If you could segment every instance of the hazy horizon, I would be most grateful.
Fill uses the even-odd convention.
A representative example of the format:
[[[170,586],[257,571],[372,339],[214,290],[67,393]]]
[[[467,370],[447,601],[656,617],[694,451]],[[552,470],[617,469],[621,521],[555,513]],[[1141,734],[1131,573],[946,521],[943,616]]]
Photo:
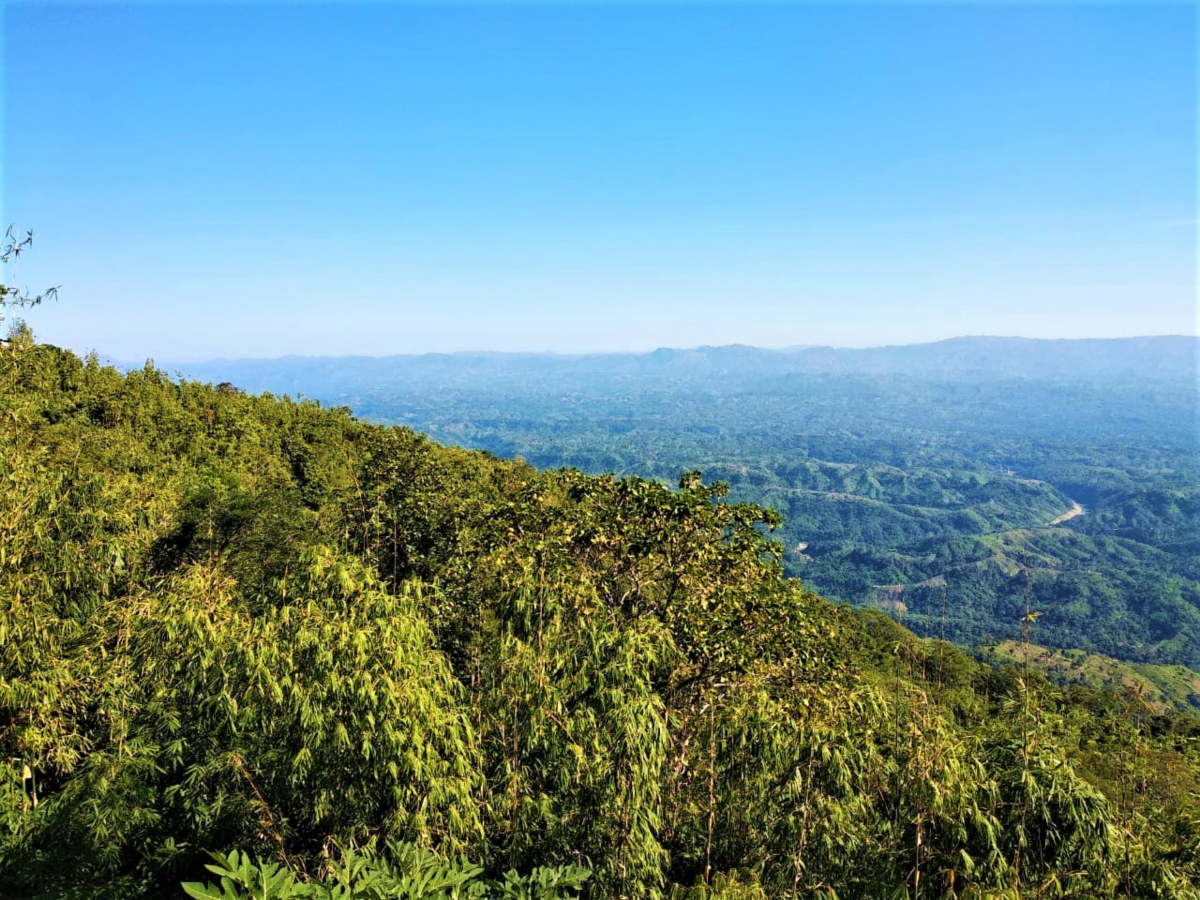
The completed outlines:
[[[44,304],[33,310],[15,310],[3,324],[6,331],[10,321],[19,320],[30,326],[38,341],[64,347],[82,356],[95,352],[103,358],[128,363],[138,360],[162,359],[167,362],[192,363],[216,361],[265,360],[289,358],[384,358],[396,356],[457,355],[474,354],[571,356],[640,355],[662,350],[681,351],[736,347],[776,352],[787,352],[811,349],[849,350],[866,350],[936,344],[969,339],[984,339],[1051,342],[1124,341],[1170,338],[1186,338],[1200,341],[1200,326],[1193,332],[1140,332],[1124,334],[1036,335],[986,333],[953,333],[941,336],[908,340],[859,341],[854,343],[800,342],[781,344],[754,343],[731,338],[717,343],[666,343],[604,347],[593,349],[533,346],[526,348],[508,348],[486,345],[450,346],[440,349],[397,349],[377,348],[373,351],[350,349],[339,351],[302,350],[233,354],[223,352],[218,349],[208,353],[168,353],[154,352],[121,354],[87,341],[72,341],[69,330],[62,326],[71,318],[70,302]],[[65,334],[66,339],[54,339]]]
[[[586,353],[729,344],[863,347],[931,342],[964,334],[1020,334],[1049,339],[1196,333],[1196,6],[1189,4],[420,5],[16,4],[4,4],[3,220],[36,231],[37,243],[4,278],[34,288],[61,284],[61,300],[25,317],[43,340],[116,358],[211,359],[490,351]]]
[[[936,340],[905,343],[867,344],[856,346],[820,344],[777,346],[754,345],[736,342],[685,346],[667,345],[645,349],[612,350],[576,352],[555,350],[500,350],[486,347],[443,351],[325,354],[288,353],[271,356],[247,356],[167,357],[123,358],[96,350],[102,359],[124,366],[139,366],[148,361],[163,365],[255,362],[270,362],[294,359],[329,360],[415,358],[430,356],[524,356],[574,358],[614,356],[646,356],[659,352],[683,353],[729,349],[740,349],[773,353],[801,353],[812,350],[835,351],[864,351],[918,347],[965,341],[998,341],[1052,343],[1058,342],[1081,343],[1089,342],[1152,341],[1177,339],[1195,341],[1200,348],[1200,335],[1176,334],[1142,334],[1115,337],[1045,338],[1014,335],[960,335]],[[94,349],[67,348],[79,353],[89,353]]]

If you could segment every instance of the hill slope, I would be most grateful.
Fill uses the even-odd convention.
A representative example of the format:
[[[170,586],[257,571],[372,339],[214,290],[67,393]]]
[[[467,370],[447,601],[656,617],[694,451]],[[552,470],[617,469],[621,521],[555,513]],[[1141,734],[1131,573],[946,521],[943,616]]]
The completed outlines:
[[[830,895],[864,899],[916,892],[949,896],[1196,896],[1200,778],[1197,720],[1082,688],[1063,693],[1033,675],[979,666],[948,645],[920,640],[884,616],[833,606],[785,576],[768,533],[780,520],[686,474],[676,491],[647,480],[549,471],[435,444],[408,430],[367,425],[338,410],[169,379],[149,366],[126,375],[21,338],[0,354],[0,549],[0,776],[0,891],[6,896],[169,896],[181,880],[204,879],[205,851],[244,850],[301,885],[338,880],[338,860],[370,859],[396,873],[483,872],[476,896],[568,897],[578,889],[565,864],[587,867],[587,897],[718,898]]]
[[[1113,693],[1131,692],[1141,697],[1149,707],[1161,710],[1171,708],[1195,711],[1200,710],[1200,675],[1183,666],[1163,666],[1123,663],[1111,658],[1076,650],[1058,651],[1032,644],[1007,641],[982,651],[982,658],[994,665],[1030,665],[1060,684],[1078,684]]]
[[[1028,568],[1040,642],[1144,663],[1200,666],[1200,468],[1195,337],[1163,337],[1116,340],[1044,341],[1002,338],[965,338],[925,345],[854,350],[807,348],[792,352],[730,347],[591,357],[473,354],[377,359],[248,361],[191,367],[191,371],[259,390],[300,391],[381,422],[408,424],[446,442],[523,458],[540,467],[572,466],[593,473],[612,471],[673,482],[680,471],[696,469],[731,486],[731,496],[784,512],[785,567],[830,598],[868,606],[901,590],[913,629],[970,645],[1020,637]]]

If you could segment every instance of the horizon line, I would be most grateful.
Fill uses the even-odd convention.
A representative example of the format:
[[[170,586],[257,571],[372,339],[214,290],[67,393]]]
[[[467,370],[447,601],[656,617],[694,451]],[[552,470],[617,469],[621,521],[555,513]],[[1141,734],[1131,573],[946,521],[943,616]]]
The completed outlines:
[[[855,352],[928,346],[973,340],[1007,341],[1045,344],[1056,343],[1105,343],[1170,339],[1200,341],[1200,334],[1140,334],[1116,337],[1079,337],[1059,338],[1029,337],[1021,335],[969,334],[928,341],[856,346],[817,343],[768,346],[735,342],[726,344],[705,344],[689,346],[661,346],[645,350],[605,350],[583,351],[470,349],[372,354],[348,353],[333,354],[307,353],[288,353],[275,356],[217,356],[187,359],[161,357],[163,363],[192,365],[231,362],[265,362],[291,360],[382,360],[402,358],[473,356],[550,357],[573,359],[600,357],[645,356],[666,352],[681,353],[736,349],[773,353],[802,353],[815,351]],[[131,365],[157,364],[157,357],[149,356],[139,363],[105,354],[100,356],[110,364]]]

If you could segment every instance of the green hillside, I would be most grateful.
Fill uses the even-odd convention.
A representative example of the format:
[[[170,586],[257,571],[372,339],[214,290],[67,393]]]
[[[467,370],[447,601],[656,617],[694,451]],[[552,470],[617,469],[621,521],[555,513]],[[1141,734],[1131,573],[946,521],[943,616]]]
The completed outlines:
[[[981,658],[994,666],[1030,666],[1060,684],[1067,685],[1078,684],[1114,694],[1134,693],[1150,707],[1159,711],[1171,708],[1195,712],[1200,710],[1200,674],[1185,667],[1127,663],[1097,654],[1090,654],[1080,650],[1054,650],[1034,644],[1025,644],[1015,641],[1006,641],[980,651]]]
[[[19,335],[0,352],[0,783],[0,894],[6,897],[180,897],[185,881],[192,896],[721,898],[810,897],[1197,897],[1200,884],[1200,721],[1120,694],[1054,686],[1032,672],[981,666],[948,644],[920,639],[884,615],[832,605],[784,574],[779,515],[726,499],[724,487],[685,474],[677,490],[646,480],[547,470],[437,444],[409,430],[364,424],[344,410],[170,378],[149,366],[125,374]],[[904,494],[921,473],[817,466],[811,473],[850,491]],[[936,490],[971,500],[987,522],[991,482],[947,476]],[[1032,503],[1052,506],[1045,487],[1023,485]]]
[[[685,469],[728,483],[731,498],[781,510],[784,569],[831,600],[892,608],[901,590],[909,628],[971,646],[1018,638],[1027,590],[1040,613],[1036,641],[1145,664],[1200,666],[1200,469],[1195,337],[1090,341],[971,339],[865,351],[818,348],[787,352],[732,346],[601,356],[471,354],[412,357],[238,361],[192,366],[188,370],[260,390],[305,392],[379,422],[409,425],[445,442],[523,459],[543,469],[564,466],[652,478],[669,485]]]

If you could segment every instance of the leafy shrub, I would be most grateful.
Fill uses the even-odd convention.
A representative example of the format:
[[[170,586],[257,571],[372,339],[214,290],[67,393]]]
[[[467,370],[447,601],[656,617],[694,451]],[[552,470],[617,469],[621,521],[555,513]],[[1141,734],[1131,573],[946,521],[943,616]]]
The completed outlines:
[[[220,879],[217,883],[183,883],[185,893],[196,900],[289,900],[293,898],[312,898],[316,900],[465,900],[471,898],[502,900],[572,900],[590,873],[579,866],[540,867],[523,876],[510,869],[499,881],[485,879],[483,868],[462,857],[447,860],[414,844],[389,844],[384,855],[347,849],[319,878],[307,880],[280,864],[253,860],[246,853],[212,854],[215,861],[205,867]]]

